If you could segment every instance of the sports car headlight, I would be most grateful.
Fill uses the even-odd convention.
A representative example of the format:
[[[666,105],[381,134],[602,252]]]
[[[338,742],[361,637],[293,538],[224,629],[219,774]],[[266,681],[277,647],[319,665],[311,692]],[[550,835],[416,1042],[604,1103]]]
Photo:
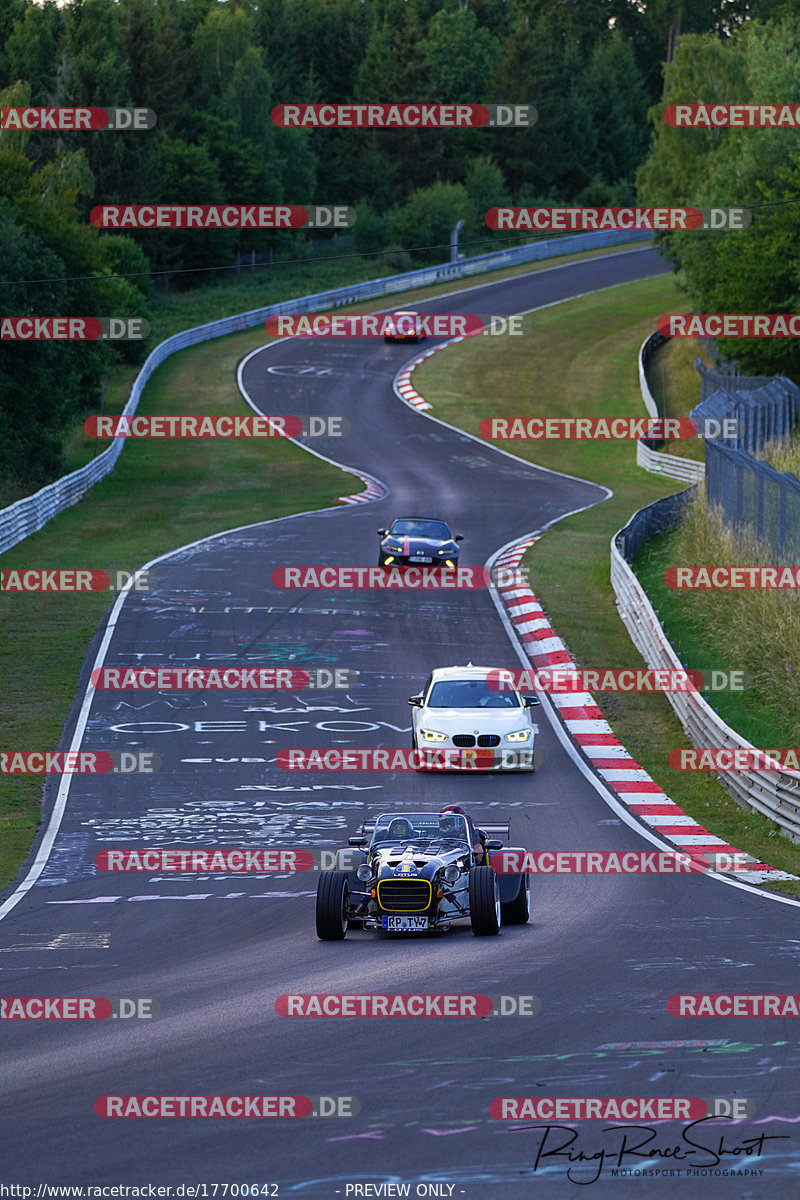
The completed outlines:
[[[506,740],[513,743],[526,741],[530,736],[532,730],[524,729],[510,733],[506,735]]]
[[[447,735],[437,732],[424,729],[420,731],[424,740],[432,742],[443,742],[447,740]]]
[[[457,881],[461,873],[460,869],[457,864],[453,863],[445,867],[443,874],[445,881],[451,884]]]
[[[372,876],[372,870],[368,864],[364,863],[358,867],[356,874],[358,879],[364,883],[369,882]]]

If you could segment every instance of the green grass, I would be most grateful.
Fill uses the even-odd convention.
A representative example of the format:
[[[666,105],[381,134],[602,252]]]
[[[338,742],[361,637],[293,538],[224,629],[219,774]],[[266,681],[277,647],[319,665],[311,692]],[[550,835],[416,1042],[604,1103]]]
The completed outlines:
[[[648,383],[659,412],[665,418],[686,417],[701,400],[701,387],[700,376],[694,368],[694,359],[699,356],[707,366],[711,366],[711,359],[707,351],[698,338],[675,337],[669,340],[656,350],[647,367]],[[662,448],[664,452],[699,461],[704,461],[704,442],[698,439],[669,442]]]
[[[784,441],[768,441],[755,456],[769,463],[775,470],[783,472],[790,472],[799,478],[800,466],[800,434],[795,433],[792,437]]]
[[[3,570],[34,565],[57,568],[94,566],[110,571],[129,570],[180,545],[235,526],[324,507],[360,487],[357,480],[283,440],[186,441],[129,441],[112,473],[88,492],[85,498],[1,558]],[[109,595],[5,595],[0,610],[0,677],[3,681],[0,720],[5,749],[48,749],[56,746],[73,703],[86,650],[110,601]],[[355,274],[351,261],[267,270],[249,279],[236,279],[188,292],[166,294],[155,301],[154,339],[158,342],[178,330],[252,308],[381,274],[371,259]],[[242,404],[234,380],[235,363],[248,351],[270,340],[257,328],[178,353],[161,366],[148,384],[138,410],[141,414],[242,412]],[[0,776],[0,888],[13,877],[26,856],[40,821],[42,777]],[[353,306],[352,311],[372,311],[396,303],[401,306],[461,288],[606,253],[598,251],[495,272]],[[105,412],[119,413],[126,402],[138,367],[119,369],[108,384]],[[78,425],[66,441],[67,470],[75,470],[93,457],[93,446]]]
[[[800,746],[800,605],[793,590],[677,590],[666,587],[663,574],[669,566],[690,564],[721,565],[772,565],[774,557],[767,546],[759,546],[753,537],[734,533],[724,524],[720,510],[710,510],[701,491],[680,527],[647,543],[635,560],[635,569],[682,660],[698,670],[727,669],[747,671],[752,686],[742,692],[719,692],[713,703],[722,718],[757,747],[768,748]]]
[[[671,277],[658,277],[545,309],[525,319],[525,338],[468,339],[431,358],[415,372],[414,385],[433,405],[434,416],[475,434],[481,418],[491,416],[639,416],[644,412],[638,386],[637,349],[663,312],[680,311],[682,296]],[[612,536],[639,508],[683,486],[637,469],[634,443],[518,442],[500,444],[521,458],[611,487],[614,493],[607,501],[555,524],[526,556],[533,588],[555,628],[582,667],[640,667],[642,662],[617,612],[609,577],[609,544]],[[771,821],[740,809],[709,773],[674,773],[666,763],[669,749],[690,744],[665,696],[605,693],[599,702],[615,733],[664,790],[688,813],[718,836],[781,869],[800,875],[800,849],[781,837]],[[785,888],[800,896],[800,884]]]

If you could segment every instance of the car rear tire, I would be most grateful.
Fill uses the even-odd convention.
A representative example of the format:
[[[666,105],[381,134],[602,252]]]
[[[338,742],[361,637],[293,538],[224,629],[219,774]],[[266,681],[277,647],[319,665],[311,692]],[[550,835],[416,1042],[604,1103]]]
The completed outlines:
[[[316,927],[317,937],[321,940],[342,940],[345,936],[348,925],[346,911],[349,889],[347,873],[339,871],[323,871],[320,876],[317,890],[316,911]]]
[[[522,876],[519,892],[516,898],[501,905],[501,916],[503,925],[519,925],[528,923],[530,915],[530,900],[527,876]]]
[[[477,936],[487,936],[499,934],[501,919],[501,905],[495,872],[491,866],[478,866],[470,869],[469,882],[470,919],[473,934]]]

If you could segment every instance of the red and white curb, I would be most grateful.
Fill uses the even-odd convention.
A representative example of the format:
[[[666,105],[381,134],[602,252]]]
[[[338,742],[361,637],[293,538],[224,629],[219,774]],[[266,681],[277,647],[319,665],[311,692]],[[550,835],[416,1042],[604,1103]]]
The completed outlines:
[[[366,503],[378,499],[386,497],[389,493],[387,488],[375,477],[359,471],[353,473],[358,475],[367,486],[366,491],[338,498],[341,503],[350,504]]]
[[[415,368],[426,359],[441,350],[463,340],[464,336],[457,336],[441,343],[417,356],[399,372],[394,381],[394,390],[396,395],[412,408],[422,411],[430,410],[433,406],[419,394],[412,386],[410,382],[410,377]]]
[[[631,812],[679,850],[713,854],[720,853],[740,856],[739,860],[752,862],[752,869],[730,873],[743,882],[761,883],[765,880],[791,880],[799,877],[776,869],[749,856],[709,832],[671,800],[617,739],[592,695],[588,693],[553,694],[549,695],[566,730],[597,772]],[[536,597],[528,586],[510,585],[497,587],[516,633],[534,667],[575,666],[565,644],[552,628]],[[518,566],[526,550],[538,540],[540,535],[532,535],[504,550],[495,561],[495,567],[513,569]]]

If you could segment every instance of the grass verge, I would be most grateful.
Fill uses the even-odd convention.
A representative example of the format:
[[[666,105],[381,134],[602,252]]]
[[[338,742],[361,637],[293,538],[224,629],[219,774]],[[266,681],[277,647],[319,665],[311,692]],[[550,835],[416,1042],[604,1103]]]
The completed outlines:
[[[647,373],[648,383],[661,415],[666,418],[678,418],[687,417],[692,409],[701,401],[700,377],[693,367],[695,358],[700,357],[707,366],[712,366],[708,351],[698,338],[676,337],[669,340],[656,350],[648,364]],[[663,448],[664,452],[697,461],[704,461],[704,444],[700,438],[682,441],[671,441]]]
[[[637,351],[643,339],[654,328],[657,317],[683,299],[672,277],[658,277],[548,308],[525,318],[526,338],[468,339],[429,359],[415,372],[414,387],[433,404],[433,415],[474,435],[483,417],[584,416],[641,416],[643,408],[638,386]],[[506,444],[520,458],[607,486],[615,493],[606,502],[556,523],[526,556],[534,591],[580,667],[639,667],[642,661],[617,613],[609,576],[609,542],[637,509],[682,486],[646,473],[636,466],[633,442],[518,442]],[[722,839],[783,870],[800,875],[800,849],[787,841],[769,820],[741,809],[708,773],[675,773],[666,765],[669,750],[689,743],[665,696],[641,694],[605,694],[599,702],[617,736],[663,788],[691,816]],[[772,885],[800,896],[800,884]]]
[[[701,491],[679,527],[645,544],[633,565],[679,655],[692,667],[705,672],[715,669],[745,670],[752,685],[742,692],[726,691],[716,694],[714,706],[725,721],[755,745],[765,748],[800,746],[800,606],[795,591],[742,589],[728,590],[677,590],[666,587],[663,574],[669,566],[692,564],[716,565],[773,565],[774,554],[751,535],[734,533],[723,521],[721,510],[709,507]]]

